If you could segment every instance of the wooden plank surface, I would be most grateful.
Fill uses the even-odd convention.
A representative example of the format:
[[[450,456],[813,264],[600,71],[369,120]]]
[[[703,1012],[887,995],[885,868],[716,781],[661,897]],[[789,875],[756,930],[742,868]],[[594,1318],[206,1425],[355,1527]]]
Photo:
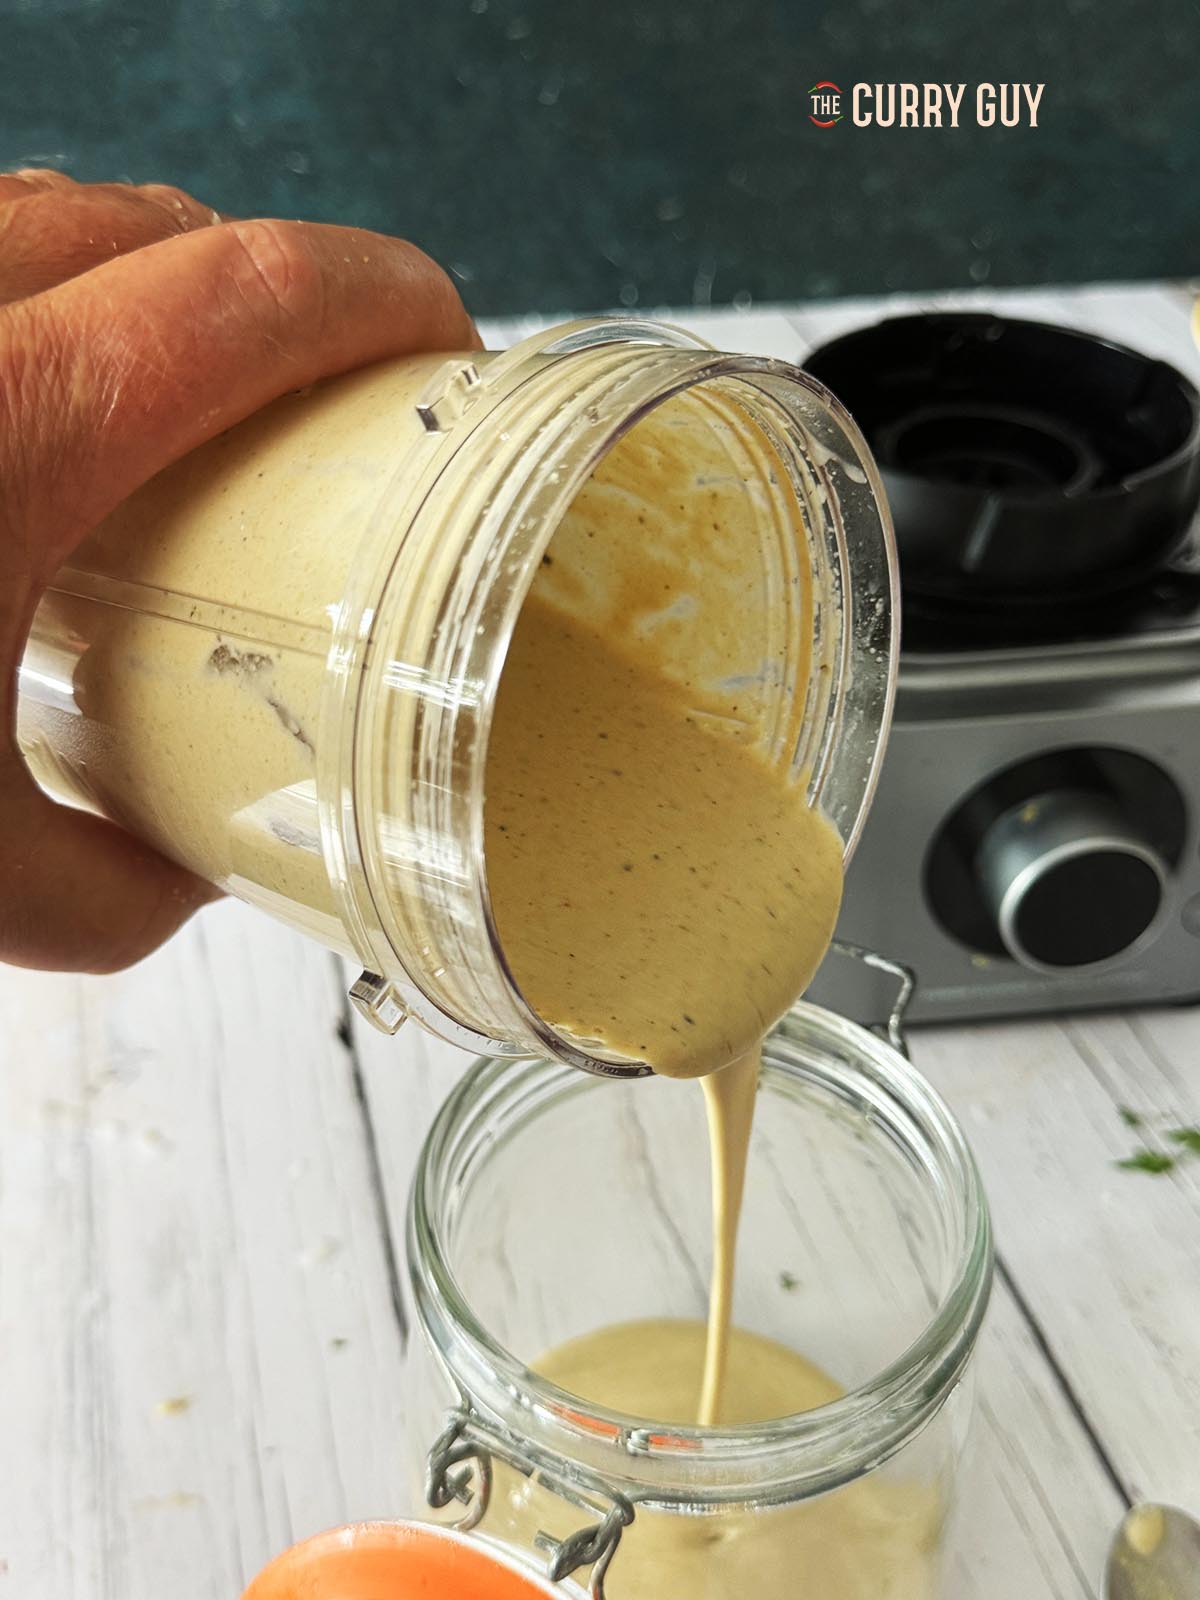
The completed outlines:
[[[976,1414],[951,1541],[946,1600],[1097,1600],[1107,1542],[1126,1505],[1063,1390],[1023,1312],[1002,1279],[997,1282],[976,1359]]]
[[[4,1032],[0,1070],[0,1444],[0,1595],[18,1600],[229,1599],[267,1555],[301,1534],[355,1515],[388,1513],[404,1492],[399,1337],[362,1113],[348,1054],[336,1034],[342,1008],[333,958],[232,904],[208,911],[168,948],[131,973],[107,981],[0,971]]]
[[[227,1597],[272,1549],[336,1520],[408,1509],[400,1345],[390,1259],[401,1248],[403,1208],[413,1160],[428,1118],[465,1063],[458,1053],[410,1030],[392,1042],[355,1027],[351,1053],[338,1038],[346,1011],[331,959],[238,906],[215,909],[136,972],[107,981],[0,972],[5,1029],[0,1112],[0,1321],[7,1378],[0,1389],[3,1495],[0,1501],[0,1595],[30,1600],[150,1600],[168,1591],[181,1600]],[[956,1537],[954,1594],[967,1600],[1095,1595],[1104,1541],[1123,1503],[1035,1331],[1001,1284],[979,1358],[979,1416]],[[1132,1376],[1125,1406],[1100,1435],[1113,1458],[1154,1459],[1159,1429],[1139,1426],[1139,1401],[1180,1378],[1167,1352]],[[1017,1133],[989,1184],[1004,1238],[1029,1176],[1034,1149]],[[941,1078],[973,1059],[959,1030],[920,1034],[919,1054]],[[1022,1283],[1051,1282],[1058,1266],[1039,1233],[1013,1240]],[[1106,1276],[1118,1284],[1146,1273],[1137,1234],[1111,1240]],[[1079,1197],[1066,1183],[1044,1196],[1050,1214],[1078,1223]],[[1102,1383],[1109,1349],[1082,1340],[1079,1373]],[[985,1160],[990,1149],[970,1100],[964,1109]],[[1000,1065],[991,1092],[1008,1094]]]
[[[1194,1008],[915,1034],[914,1057],[959,1112],[976,1150],[992,1200],[1000,1246],[1015,1287],[1128,1495],[1200,1507],[1200,1156],[1189,1157],[1168,1135],[1171,1129],[1200,1128],[1200,1028]],[[1123,1169],[1116,1164],[1146,1146],[1177,1155],[1175,1170],[1156,1174]],[[1128,1126],[1122,1112],[1145,1119],[1139,1129]]]
[[[465,1061],[411,1027],[390,1042],[347,1020],[342,974],[335,959],[236,905],[209,909],[165,951],[117,979],[80,979],[0,971],[0,1600],[229,1600],[271,1550],[331,1522],[409,1507],[403,1374],[402,1215],[415,1152],[432,1113]],[[920,1032],[916,1057],[958,1108],[984,1167],[1005,1265],[978,1360],[979,1416],[954,1551],[953,1600],[1085,1600],[1098,1595],[1104,1545],[1126,1499],[1149,1493],[1200,1507],[1200,1161],[1159,1177],[1118,1170],[1113,1162],[1172,1127],[1200,1123],[1200,1013],[1185,1011]],[[1111,330],[1178,361],[1183,292],[1091,288],[1051,298],[1012,296],[1025,309]],[[862,304],[825,311],[682,315],[718,342],[792,357],[809,342],[880,309]],[[1147,1118],[1144,1130],[1125,1125],[1121,1106]]]

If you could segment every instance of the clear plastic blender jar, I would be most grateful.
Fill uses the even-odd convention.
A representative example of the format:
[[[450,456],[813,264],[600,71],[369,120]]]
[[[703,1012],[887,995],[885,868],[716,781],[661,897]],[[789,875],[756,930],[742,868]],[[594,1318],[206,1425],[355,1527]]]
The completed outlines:
[[[505,1055],[546,1054],[601,1073],[639,1070],[552,1027],[520,993],[490,911],[483,837],[484,771],[490,722],[509,641],[526,594],[589,475],[631,443],[667,468],[638,485],[642,518],[558,562],[564,603],[601,628],[618,624],[622,569],[653,551],[671,595],[671,673],[716,695],[736,683],[741,734],[802,785],[852,849],[871,793],[888,721],[896,657],[894,549],[878,476],[854,424],[822,387],[782,362],[719,354],[680,330],[645,322],[600,321],[553,329],[507,352],[394,360],[287,396],[161,473],[106,520],[57,577],[37,613],[20,676],[19,739],[30,768],[49,792],[113,818],[195,872],[353,958],[364,971],[351,993],[369,1019],[392,1031],[408,1014],[467,1049]]]

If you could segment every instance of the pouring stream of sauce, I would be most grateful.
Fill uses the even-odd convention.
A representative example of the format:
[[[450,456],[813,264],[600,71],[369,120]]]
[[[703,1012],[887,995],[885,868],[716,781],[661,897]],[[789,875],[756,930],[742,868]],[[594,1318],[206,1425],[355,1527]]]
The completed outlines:
[[[638,428],[609,455],[574,501],[520,615],[501,680],[488,753],[485,818],[488,881],[499,937],[521,993],[544,1019],[592,1050],[650,1064],[661,1075],[700,1078],[706,1100],[712,1173],[712,1264],[708,1319],[609,1323],[538,1356],[537,1371],[584,1401],[658,1423],[743,1426],[808,1410],[838,1398],[841,1386],[794,1350],[731,1324],[736,1245],[764,1034],[806,988],[829,944],[840,903],[843,846],[833,826],[807,803],[806,782],[791,766],[792,735],[773,740],[768,682],[789,684],[792,704],[804,703],[813,607],[800,588],[773,611],[803,643],[786,656],[752,579],[765,504],[737,449],[698,401],[683,397],[649,437]],[[606,1585],[613,1600],[657,1600],[670,1592],[710,1600],[741,1592],[783,1600],[810,1588],[831,1600],[929,1600],[940,1510],[933,1486],[879,1482],[874,1477],[761,1516],[745,1508],[717,1518],[640,1509]],[[523,1480],[497,1485],[496,1512],[520,1544],[549,1526],[563,1537],[576,1523]],[[741,574],[722,591],[720,568]],[[596,604],[597,588],[620,603]]]
[[[664,1075],[702,1077],[708,1111],[713,1165],[714,1257],[707,1356],[697,1420],[718,1420],[731,1310],[736,1236],[763,1035],[807,985],[831,938],[840,898],[842,845],[833,827],[811,807],[791,772],[772,769],[756,749],[713,730],[686,692],[533,593],[522,611],[502,678],[489,750],[486,815],[488,878],[496,922],[513,972],[528,1001],[543,1017],[580,1040],[649,1064]]]

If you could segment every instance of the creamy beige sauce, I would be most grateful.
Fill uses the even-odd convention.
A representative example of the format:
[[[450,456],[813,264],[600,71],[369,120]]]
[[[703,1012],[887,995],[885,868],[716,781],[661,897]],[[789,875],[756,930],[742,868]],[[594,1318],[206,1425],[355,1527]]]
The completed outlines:
[[[843,847],[831,825],[807,804],[803,786],[770,767],[755,749],[711,732],[683,691],[535,595],[524,607],[502,678],[489,750],[485,814],[488,880],[498,930],[516,980],[535,1011],[568,1034],[678,1077],[709,1074],[752,1049],[808,983],[829,942],[838,905]]]
[[[736,1246],[749,1152],[749,1143],[761,1063],[761,1049],[757,1046],[725,1068],[702,1078],[709,1132],[712,1197],[712,1261],[705,1362],[696,1419],[704,1426],[745,1419],[727,1416],[726,1384],[736,1262]]]
[[[668,1424],[694,1427],[699,1406],[707,1341],[705,1325],[696,1319],[650,1319],[610,1325],[577,1337],[540,1356],[535,1367],[543,1377],[605,1409]],[[731,1425],[756,1423],[810,1410],[842,1397],[842,1387],[803,1356],[770,1339],[734,1327],[729,1338],[724,1422]]]
[[[573,1039],[672,1075],[703,1079],[712,1151],[713,1266],[706,1368],[697,1416],[703,1424],[719,1420],[732,1307],[736,1241],[763,1034],[806,987],[829,944],[840,900],[842,844],[831,824],[808,804],[804,785],[787,760],[765,754],[742,675],[679,677],[652,622],[687,609],[680,601],[703,589],[704,557],[750,543],[764,510],[736,478],[735,433],[695,410],[695,399],[664,418],[649,441],[637,431],[612,452],[576,497],[520,616],[501,680],[489,746],[485,818],[488,882],[498,931],[514,976],[532,1008]],[[618,617],[603,633],[586,620],[596,538],[605,553],[623,536]],[[674,514],[670,529],[659,528],[664,502]]]
[[[942,1512],[934,1489],[883,1471],[815,1499],[774,1509],[734,1507],[704,1517],[642,1507],[625,1533],[605,1582],[609,1600],[660,1600],[677,1595],[692,1600],[727,1600],[734,1594],[758,1600],[932,1600]],[[571,1341],[540,1357],[537,1370],[561,1387],[607,1409],[665,1424],[695,1422],[707,1341],[701,1322],[662,1320],[612,1325]],[[839,1384],[799,1354],[771,1340],[734,1328],[729,1338],[722,1420],[747,1425],[808,1410],[841,1397]],[[528,1543],[541,1528],[559,1538],[579,1527],[579,1514],[525,1478],[503,1473],[498,1481],[492,1526]]]
[[[658,1422],[748,1422],[802,1411],[836,1397],[837,1386],[795,1353],[732,1327],[736,1242],[764,1033],[805,988],[829,944],[840,900],[842,845],[833,827],[807,803],[804,783],[743,712],[737,689],[673,672],[638,619],[679,613],[685,565],[623,555],[619,625],[602,629],[589,622],[574,575],[587,567],[587,538],[648,524],[646,506],[675,472],[675,539],[707,551],[728,519],[745,527],[761,510],[742,493],[720,504],[685,493],[684,464],[701,477],[695,456],[661,435],[649,459],[619,447],[579,495],[520,617],[502,677],[489,747],[485,818],[488,882],[498,932],[515,979],[533,1009],[575,1041],[675,1076],[702,1079],[711,1144],[713,1261],[708,1324],[658,1322],[603,1328],[541,1358],[538,1369],[574,1395]],[[638,1517],[609,1592],[617,1597],[729,1593],[731,1583],[760,1595],[792,1595],[799,1580],[830,1598],[917,1594],[929,1519],[877,1487],[857,1487],[838,1496],[832,1519],[803,1508],[765,1518]],[[752,1563],[713,1582],[712,1547],[732,1539]],[[734,480],[711,462],[704,483]]]
[[[352,952],[336,909],[322,855],[315,775],[322,697],[333,625],[356,552],[389,489],[409,441],[425,435],[413,405],[444,356],[387,361],[283,397],[150,479],[89,536],[41,603],[24,659],[37,689],[21,693],[18,724],[19,745],[35,777],[51,795],[107,814],[185,866],[333,946]]]

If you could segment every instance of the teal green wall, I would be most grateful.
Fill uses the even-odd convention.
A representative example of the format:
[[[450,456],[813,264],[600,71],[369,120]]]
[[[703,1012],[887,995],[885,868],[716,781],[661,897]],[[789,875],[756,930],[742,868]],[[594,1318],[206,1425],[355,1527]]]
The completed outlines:
[[[796,5],[766,0],[279,0],[0,0],[0,161],[50,160],[82,178],[172,179],[231,212],[320,217],[405,233],[453,267],[479,313],[674,302],[786,299],[901,288],[1200,273],[1200,12],[1184,0],[892,4],[885,0]],[[805,91],[813,80],[1045,81],[1038,131],[816,129],[807,121]]]

